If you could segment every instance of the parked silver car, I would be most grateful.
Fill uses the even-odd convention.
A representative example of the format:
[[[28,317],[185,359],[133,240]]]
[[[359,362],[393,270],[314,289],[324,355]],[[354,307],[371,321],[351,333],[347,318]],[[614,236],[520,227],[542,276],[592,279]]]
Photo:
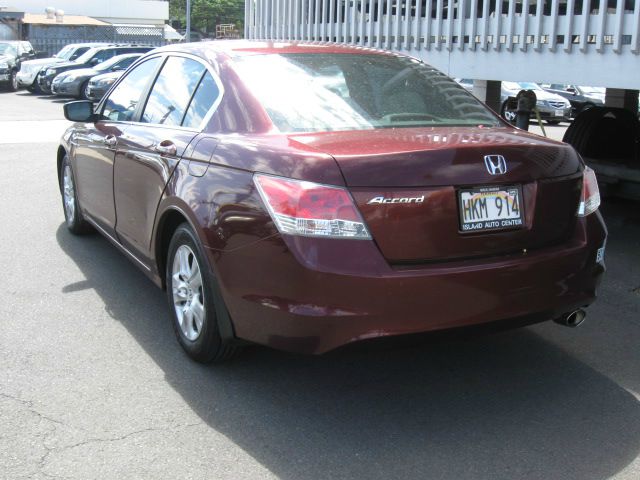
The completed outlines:
[[[542,119],[546,120],[549,124],[556,124],[562,121],[569,121],[571,114],[571,105],[569,101],[556,94],[547,92],[535,83],[529,82],[517,82],[501,81],[501,103],[500,114],[507,120],[511,122],[515,122],[516,113],[515,109],[509,108],[508,101],[510,97],[515,97],[520,90],[533,90],[537,97],[537,101],[536,105]],[[459,84],[472,93],[473,87],[473,80],[469,79],[455,79]]]

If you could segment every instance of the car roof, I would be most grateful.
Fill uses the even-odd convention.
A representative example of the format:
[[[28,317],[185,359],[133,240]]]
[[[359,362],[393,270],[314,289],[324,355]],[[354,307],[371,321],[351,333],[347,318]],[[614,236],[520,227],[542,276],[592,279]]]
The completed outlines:
[[[112,45],[112,44],[101,42],[87,42],[85,43],[73,43],[65,45],[65,47],[72,47],[76,48],[83,47],[100,47]]]
[[[156,49],[155,52],[178,52],[189,53],[200,56],[208,57],[212,54],[224,55],[228,57],[238,57],[265,54],[298,53],[304,53],[361,54],[369,54],[398,55],[393,52],[364,47],[322,42],[300,42],[240,40],[213,40],[209,41],[167,45]]]

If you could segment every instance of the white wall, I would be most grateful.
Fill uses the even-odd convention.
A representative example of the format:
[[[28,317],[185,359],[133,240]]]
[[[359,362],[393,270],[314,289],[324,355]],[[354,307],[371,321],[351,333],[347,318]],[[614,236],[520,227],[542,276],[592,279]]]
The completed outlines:
[[[13,1],[19,10],[34,14],[44,14],[45,7],[52,7],[63,10],[67,15],[83,15],[92,17],[112,23],[159,24],[163,24],[169,17],[169,1],[150,0],[32,0]]]

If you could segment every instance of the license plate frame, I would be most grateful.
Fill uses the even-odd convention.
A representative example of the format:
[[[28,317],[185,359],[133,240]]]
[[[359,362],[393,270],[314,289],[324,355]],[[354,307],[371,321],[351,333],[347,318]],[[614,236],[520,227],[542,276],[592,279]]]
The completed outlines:
[[[555,110],[554,115],[556,117],[563,117],[564,115],[564,111],[560,109],[556,109],[558,110]]]
[[[519,229],[524,228],[525,222],[523,197],[521,185],[506,185],[502,186],[485,186],[461,188],[457,192],[459,229],[461,233],[472,233]],[[500,203],[495,198],[500,198]],[[502,212],[507,213],[505,217]],[[494,214],[497,210],[498,215]]]

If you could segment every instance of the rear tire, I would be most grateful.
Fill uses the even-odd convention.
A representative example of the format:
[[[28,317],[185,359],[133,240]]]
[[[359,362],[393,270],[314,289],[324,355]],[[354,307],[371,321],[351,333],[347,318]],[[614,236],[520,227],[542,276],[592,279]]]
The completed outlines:
[[[178,341],[189,357],[200,363],[217,363],[228,359],[235,355],[238,348],[220,336],[219,312],[227,307],[215,303],[223,301],[216,293],[216,281],[206,262],[199,240],[188,224],[184,223],[177,228],[169,245],[166,266],[166,290],[174,330]]]
[[[77,191],[75,179],[68,155],[65,155],[62,162],[60,180],[60,188],[62,196],[62,201],[66,225],[69,231],[75,235],[80,235],[92,231],[92,227],[87,223],[82,214],[77,197]]]

